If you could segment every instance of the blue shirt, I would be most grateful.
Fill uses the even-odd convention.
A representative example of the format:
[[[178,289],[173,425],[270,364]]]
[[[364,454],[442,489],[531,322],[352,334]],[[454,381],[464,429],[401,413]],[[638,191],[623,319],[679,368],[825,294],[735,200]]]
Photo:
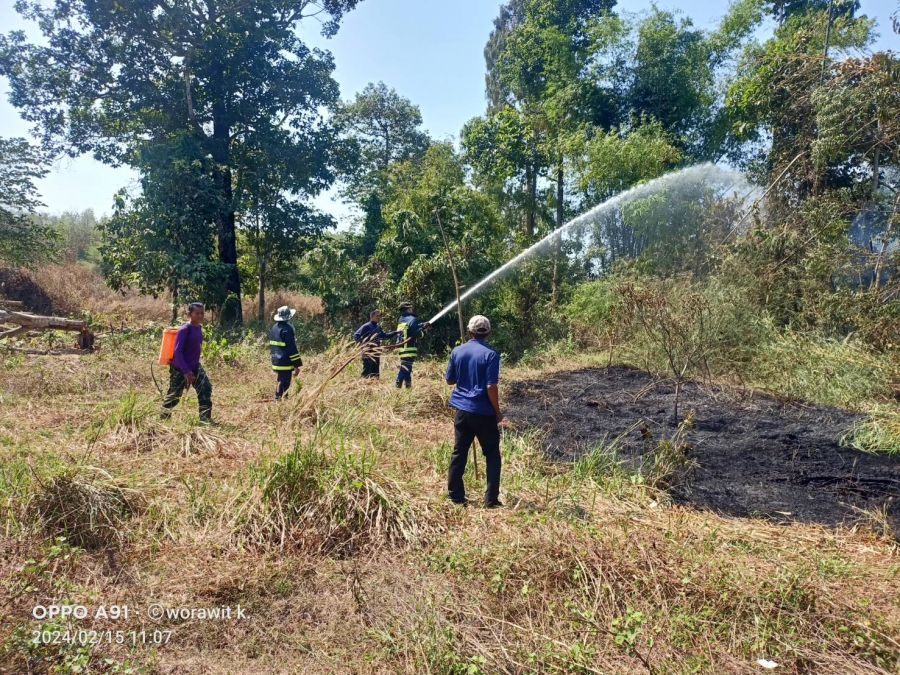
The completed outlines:
[[[380,324],[374,321],[369,321],[361,326],[353,335],[353,339],[358,343],[372,341],[378,343],[383,339],[387,339],[395,336],[399,333],[397,331],[385,332]]]
[[[495,411],[488,398],[487,385],[499,383],[500,355],[481,340],[472,339],[452,350],[445,377],[448,382],[456,382],[456,387],[450,397],[449,405],[459,410],[481,415],[494,416]]]

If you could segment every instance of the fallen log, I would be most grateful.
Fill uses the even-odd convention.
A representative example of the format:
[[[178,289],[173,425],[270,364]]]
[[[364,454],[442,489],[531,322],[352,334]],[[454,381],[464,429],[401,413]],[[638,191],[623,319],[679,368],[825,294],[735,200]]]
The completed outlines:
[[[35,315],[29,313],[0,309],[0,322],[16,324],[27,329],[35,329],[46,330],[48,329],[80,332],[86,328],[85,322],[81,320],[76,320],[58,317]]]
[[[24,348],[7,345],[0,345],[3,349],[32,356],[48,355],[52,356],[69,355],[78,355],[83,354],[85,350],[73,347],[69,348],[51,349]]]
[[[61,317],[44,316],[4,309],[0,308],[0,324],[12,324],[17,327],[0,332],[0,339],[11,337],[29,331],[59,330],[79,333],[77,344],[79,349],[83,350],[92,351],[94,343],[94,334],[87,327],[84,321],[69,319]]]

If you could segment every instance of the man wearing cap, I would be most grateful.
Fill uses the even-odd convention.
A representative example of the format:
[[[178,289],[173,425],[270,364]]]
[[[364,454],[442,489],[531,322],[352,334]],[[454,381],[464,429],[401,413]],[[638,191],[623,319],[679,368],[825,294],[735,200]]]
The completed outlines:
[[[381,340],[392,338],[399,334],[399,331],[385,332],[380,324],[381,312],[377,309],[370,312],[370,321],[362,325],[353,335],[354,341],[363,346],[362,365],[362,377],[376,379],[380,377],[380,357],[378,348],[381,344]]]
[[[298,375],[302,361],[295,342],[295,333],[290,323],[297,311],[284,305],[278,309],[273,318],[275,323],[270,333],[269,339],[272,367],[278,377],[275,392],[275,401],[280,400],[288,394],[293,376]]]
[[[401,388],[405,383],[406,388],[411,388],[412,380],[411,375],[414,362],[418,354],[417,341],[431,325],[427,322],[420,322],[413,312],[413,305],[409,302],[402,302],[399,307],[401,314],[398,320],[397,331],[398,335],[397,342],[399,346],[398,353],[400,357],[400,366],[396,381],[396,387]]]
[[[447,384],[455,387],[448,404],[457,410],[455,421],[455,441],[448,472],[448,498],[454,503],[463,505],[467,503],[463,478],[470,448],[475,437],[480,442],[486,465],[486,490],[483,504],[488,508],[502,507],[499,497],[501,465],[499,424],[503,419],[499,404],[498,384],[499,380],[500,355],[484,342],[492,332],[489,320],[480,314],[471,318],[467,326],[472,339],[452,350],[445,377]]]

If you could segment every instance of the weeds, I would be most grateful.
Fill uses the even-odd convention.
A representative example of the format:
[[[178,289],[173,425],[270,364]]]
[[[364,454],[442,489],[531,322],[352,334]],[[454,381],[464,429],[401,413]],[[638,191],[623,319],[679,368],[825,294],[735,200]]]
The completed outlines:
[[[858,422],[840,439],[840,443],[866,452],[881,453],[893,455],[900,455],[900,411],[888,406],[880,405],[874,407],[865,418]]]
[[[430,530],[420,504],[415,508],[408,502],[399,484],[377,472],[373,456],[358,456],[338,450],[336,456],[330,457],[315,447],[298,442],[294,449],[272,462],[255,466],[251,469],[249,486],[242,497],[232,524],[240,543],[255,547],[297,548],[339,557],[349,555],[357,551],[385,547],[410,546],[421,542]]]
[[[688,440],[692,428],[695,413],[692,409],[679,424],[676,432],[670,437],[664,437],[657,442],[651,451],[645,455],[642,469],[642,473],[648,485],[656,489],[667,490],[685,483],[691,471],[697,467],[697,462],[690,456],[691,446]],[[651,436],[644,441],[649,444],[652,440]]]
[[[143,509],[143,500],[139,492],[125,485],[103,470],[92,467],[79,467],[66,470],[51,479],[39,491],[34,500],[34,508],[46,531],[53,536],[63,536],[74,545],[90,550],[99,550],[111,547],[121,548],[125,543],[128,520]]]
[[[758,671],[757,659],[772,659],[786,673],[894,673],[900,666],[896,583],[899,572],[894,543],[872,535],[883,515],[871,512],[867,528],[830,529],[808,524],[777,525],[673,506],[661,497],[690,470],[690,426],[685,423],[667,437],[649,436],[632,459],[607,438],[572,463],[556,462],[543,451],[546,439],[538,430],[504,428],[502,444],[505,511],[440,507],[452,434],[438,362],[419,362],[415,390],[396,392],[389,382],[361,382],[351,370],[358,355],[349,344],[305,360],[302,391],[279,405],[255,402],[273,384],[265,353],[234,359],[215,381],[218,428],[193,428],[183,412],[169,425],[156,422],[147,366],[159,345],[148,333],[88,359],[48,364],[30,359],[0,371],[1,384],[22,395],[0,410],[0,510],[5,510],[7,538],[0,542],[0,634],[5,668],[17,673],[39,666],[57,672],[331,672],[478,674],[509,673],[665,673],[740,674]],[[181,646],[125,652],[114,646],[96,646],[89,653],[29,646],[30,631],[42,627],[28,612],[39,601],[144,603],[149,598],[174,607],[239,601],[254,609],[249,623],[180,625]],[[880,356],[840,371],[829,397],[889,379],[870,367]],[[130,475],[136,468],[167,488],[144,509],[144,495],[113,476]],[[827,362],[798,341],[769,368],[799,373],[801,360]],[[113,549],[128,540],[128,562],[116,576],[103,574],[101,548]],[[829,353],[856,359],[853,344],[814,342]],[[570,355],[566,349],[551,358],[578,366],[599,357]],[[797,393],[814,382],[813,368],[790,387]],[[109,473],[83,466],[101,451]],[[544,376],[519,365],[504,376]],[[143,454],[108,451],[139,442]],[[529,359],[535,367],[551,361],[536,354]],[[239,446],[243,455],[221,451],[227,445]],[[33,536],[36,521],[48,536]]]

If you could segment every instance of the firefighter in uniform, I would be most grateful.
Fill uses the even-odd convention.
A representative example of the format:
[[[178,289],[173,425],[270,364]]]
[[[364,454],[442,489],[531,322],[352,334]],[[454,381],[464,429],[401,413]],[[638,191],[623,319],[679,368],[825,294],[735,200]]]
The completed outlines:
[[[420,322],[413,312],[413,304],[404,301],[399,307],[401,314],[398,320],[397,330],[398,334],[397,340],[400,365],[396,381],[396,388],[404,387],[410,388],[412,384],[411,374],[414,362],[418,354],[417,341],[431,325],[427,322]]]
[[[279,308],[273,318],[275,323],[270,333],[269,339],[272,367],[278,377],[275,392],[275,401],[280,400],[288,394],[293,376],[298,375],[302,361],[295,342],[295,333],[290,323],[297,311],[284,306]]]

